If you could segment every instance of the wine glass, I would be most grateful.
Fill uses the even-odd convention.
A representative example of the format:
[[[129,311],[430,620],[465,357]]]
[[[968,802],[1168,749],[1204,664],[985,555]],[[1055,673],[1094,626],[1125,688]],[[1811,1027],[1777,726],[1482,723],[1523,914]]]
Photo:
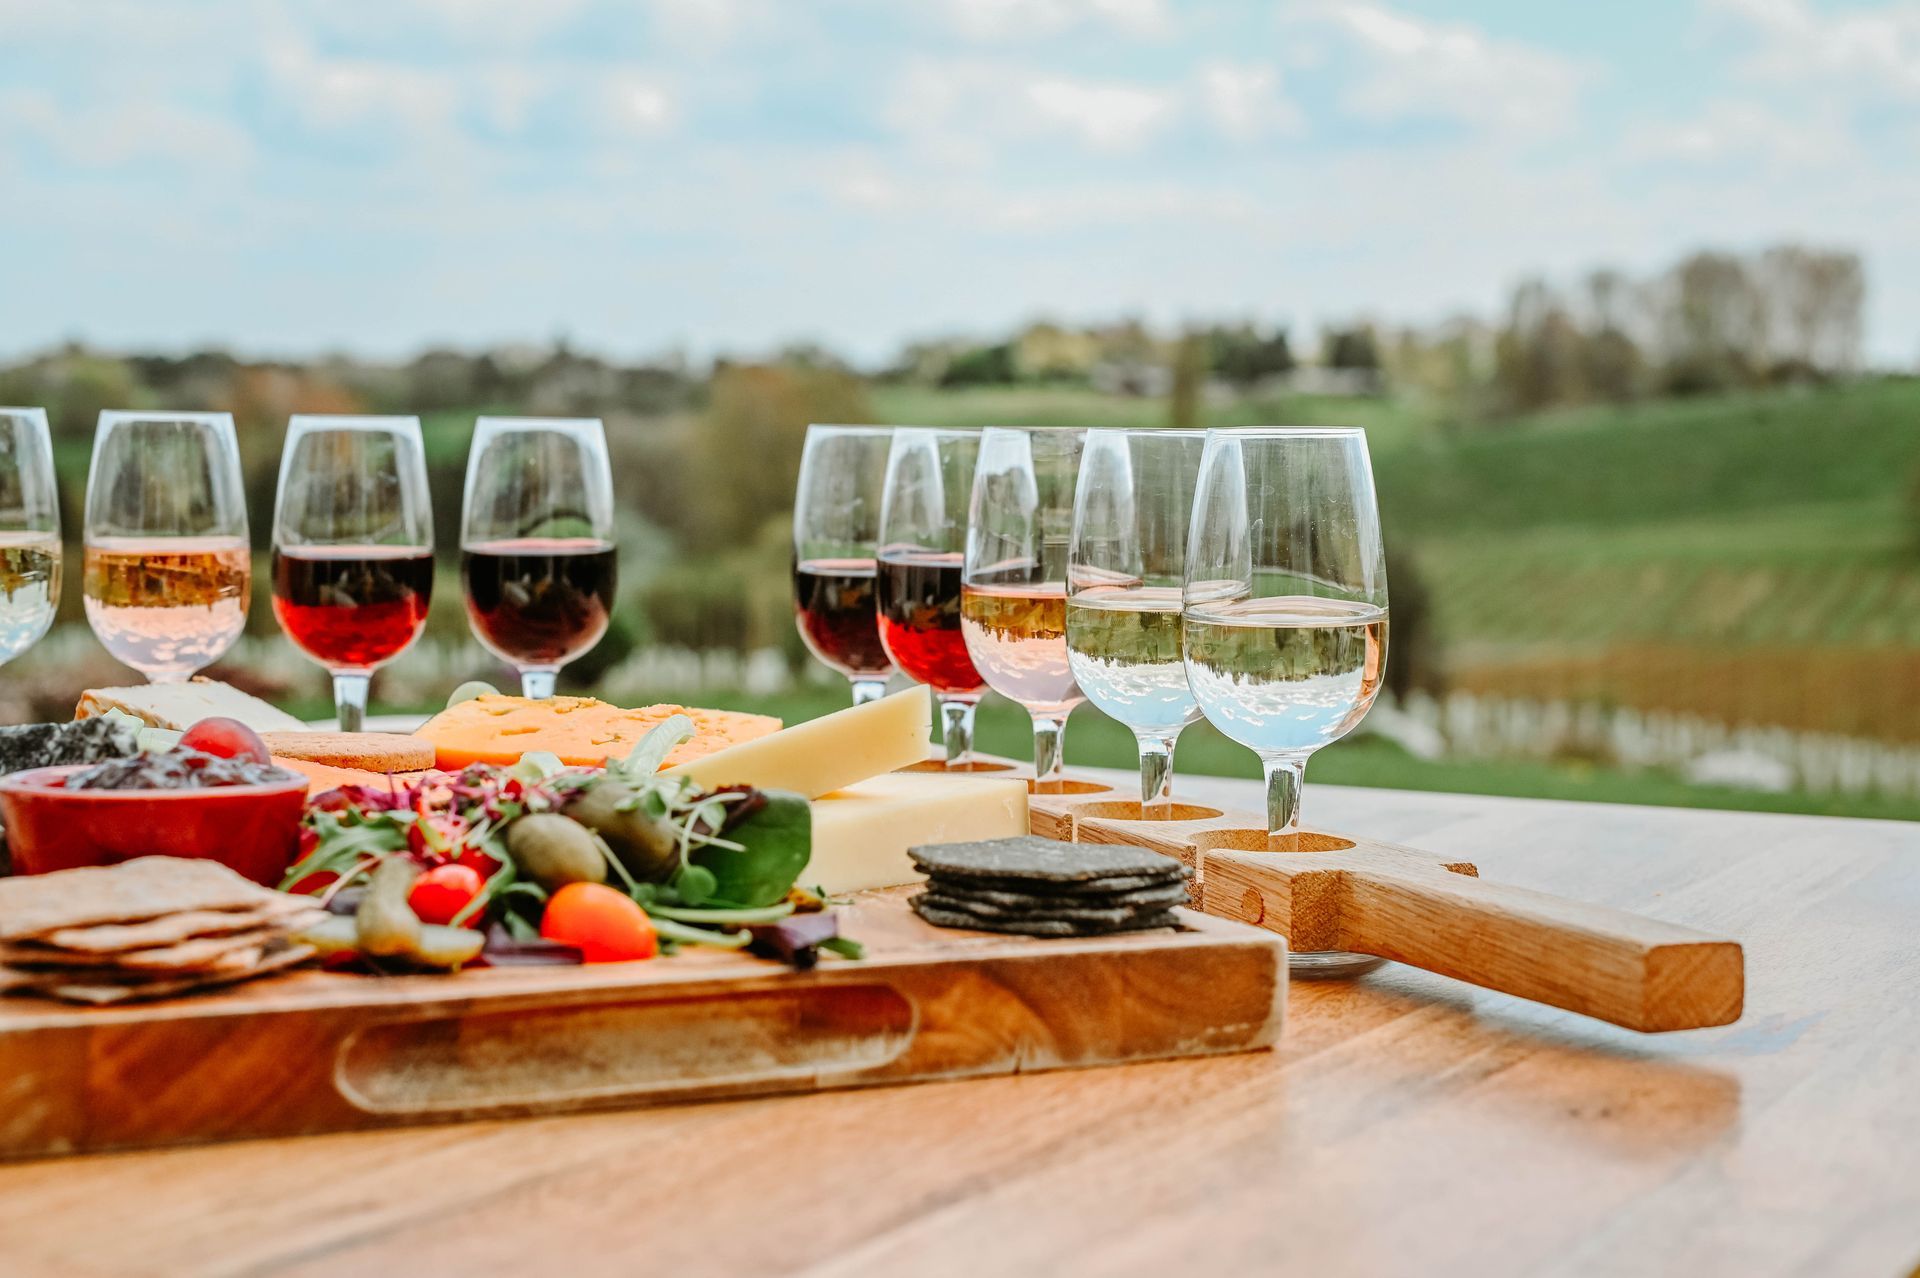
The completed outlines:
[[[1065,621],[1067,566],[1076,476],[1086,431],[1068,428],[995,428],[984,430],[972,486],[963,579],[962,620],[968,651],[989,687],[1025,707],[1033,720],[1035,792],[1057,792],[1063,779],[1062,737],[1070,711],[1084,700],[1068,661]]]
[[[611,472],[601,420],[480,417],[470,448],[463,501],[462,571],[468,617],[475,636],[486,649],[519,671],[524,696],[535,699],[551,698],[559,668],[593,648],[606,631],[614,601],[616,572]]]
[[[875,556],[892,428],[885,426],[809,425],[802,457],[795,504],[793,577],[797,628],[812,655],[850,679],[855,706],[881,698],[893,666],[881,642],[875,603]]]
[[[1269,848],[1279,853],[1311,849],[1299,823],[1304,769],[1309,754],[1346,734],[1361,721],[1380,690],[1386,662],[1388,599],[1380,525],[1365,435],[1358,427],[1208,431],[1190,527],[1183,612],[1184,659],[1191,688],[1206,718],[1224,734],[1259,754],[1266,777]],[[1372,957],[1332,952],[1293,955],[1291,964],[1304,975],[1347,975],[1378,965]]]
[[[225,653],[244,629],[250,602],[250,547],[240,461],[232,417],[226,413],[103,411],[99,417],[87,484],[83,588],[86,615],[98,639],[115,658],[157,683],[181,682]]]
[[[0,408],[0,667],[22,654],[44,635],[53,621],[60,593],[62,554],[57,491],[46,412],[37,408]]]
[[[909,677],[931,688],[940,703],[947,768],[971,769],[974,715],[985,686],[969,655],[961,624],[961,583],[968,501],[980,436],[976,431],[901,427],[892,432],[883,490],[877,556],[876,600],[882,644],[896,667]]]
[[[273,526],[272,589],[274,613],[291,642],[331,673],[340,729],[352,733],[363,728],[371,671],[408,649],[424,628],[434,581],[433,537],[426,467],[418,418],[296,415],[291,420],[281,460]]]
[[[1132,731],[1138,741],[1143,818],[1156,819],[1172,816],[1172,758],[1179,733],[1201,717],[1182,661],[1182,598],[1188,529],[1205,436],[1192,430],[1095,430],[1088,434],[1076,487],[1069,559],[1066,622],[1069,666],[1077,684],[1094,706]]]

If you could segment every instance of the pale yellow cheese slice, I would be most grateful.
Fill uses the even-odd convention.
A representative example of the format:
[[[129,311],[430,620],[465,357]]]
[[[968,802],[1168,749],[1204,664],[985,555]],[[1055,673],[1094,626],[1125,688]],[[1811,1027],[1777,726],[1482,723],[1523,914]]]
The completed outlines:
[[[931,731],[931,699],[923,685],[899,693],[783,729],[770,735],[742,742],[666,770],[667,775],[687,776],[708,789],[739,784],[798,792],[812,799],[849,785],[924,761],[928,755]]]
[[[906,853],[913,846],[1016,836],[1028,833],[1027,785],[1022,779],[907,772],[878,776],[824,796],[812,803],[812,858],[796,882],[834,894],[919,882],[922,877],[913,867]]]

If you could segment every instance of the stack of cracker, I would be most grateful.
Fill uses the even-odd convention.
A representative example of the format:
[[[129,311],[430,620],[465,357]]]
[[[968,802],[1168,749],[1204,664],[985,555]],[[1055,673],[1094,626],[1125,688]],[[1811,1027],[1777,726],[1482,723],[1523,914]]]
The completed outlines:
[[[926,890],[910,900],[913,910],[934,925],[1038,936],[1090,936],[1179,925],[1173,908],[1186,904],[1188,870],[1176,860],[1144,848],[1065,843],[1033,836],[911,848],[909,853],[916,867],[928,876]]]
[[[289,937],[324,916],[311,899],[271,891],[212,861],[149,856],[115,866],[0,879],[0,991],[38,994],[82,1003],[101,1004],[168,997],[241,981],[298,963],[314,953]]]

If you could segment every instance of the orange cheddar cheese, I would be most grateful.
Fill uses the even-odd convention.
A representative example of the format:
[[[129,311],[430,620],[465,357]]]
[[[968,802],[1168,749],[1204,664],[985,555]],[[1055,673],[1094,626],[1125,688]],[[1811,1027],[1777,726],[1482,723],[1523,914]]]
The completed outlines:
[[[595,766],[627,754],[648,731],[674,714],[684,714],[694,722],[697,733],[666,756],[668,766],[700,758],[731,745],[770,735],[781,728],[781,720],[769,716],[664,704],[626,710],[592,698],[559,696],[540,701],[500,694],[487,694],[453,705],[431,719],[416,734],[433,744],[439,769],[454,771],[476,762],[511,765],[527,752],[546,751],[570,766]]]

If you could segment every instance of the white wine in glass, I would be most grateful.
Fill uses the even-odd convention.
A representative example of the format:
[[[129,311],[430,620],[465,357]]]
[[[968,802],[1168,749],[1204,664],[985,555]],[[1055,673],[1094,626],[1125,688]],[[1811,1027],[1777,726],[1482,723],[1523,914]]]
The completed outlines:
[[[1300,813],[1305,764],[1312,752],[1342,737],[1362,720],[1381,688],[1387,655],[1388,601],[1383,547],[1365,434],[1357,428],[1209,430],[1194,501],[1183,595],[1183,645],[1188,681],[1203,714],[1218,730],[1260,755],[1266,779],[1269,848],[1280,853],[1301,851]],[[1289,961],[1297,975],[1353,976],[1380,964],[1378,958],[1336,952],[1293,954]]]
[[[1142,817],[1153,819],[1171,816],[1173,755],[1179,733],[1201,717],[1182,658],[1182,596],[1188,528],[1204,436],[1193,430],[1095,430],[1088,434],[1076,488],[1066,613],[1069,665],[1077,684],[1094,706],[1136,734],[1141,771]]]
[[[52,625],[60,595],[62,550],[56,486],[49,430],[44,410],[33,408],[0,408],[0,666],[21,655],[42,637]]]
[[[83,593],[88,622],[110,654],[156,683],[182,682],[223,655],[244,630],[250,601],[251,557],[237,440],[229,413],[105,411],[99,419],[87,485]]]
[[[983,431],[970,499],[961,606],[962,627],[969,656],[988,687],[1028,709],[1033,727],[1036,792],[1057,792],[1064,779],[1063,735],[1070,712],[1085,699],[1069,664],[1066,627],[1066,585],[1075,483],[1086,432],[1077,428],[993,428]]]

